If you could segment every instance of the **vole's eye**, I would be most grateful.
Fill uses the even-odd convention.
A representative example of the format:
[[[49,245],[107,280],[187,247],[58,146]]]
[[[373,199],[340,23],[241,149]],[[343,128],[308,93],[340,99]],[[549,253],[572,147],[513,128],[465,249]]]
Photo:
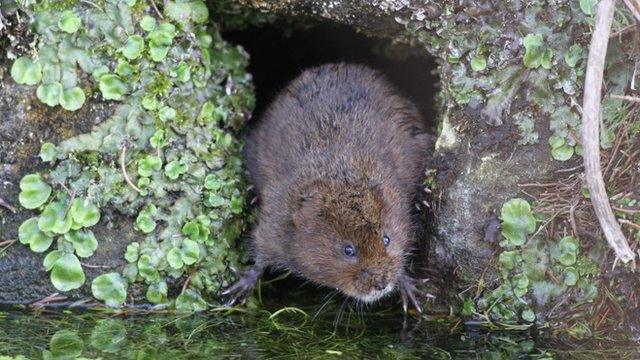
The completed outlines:
[[[383,242],[385,247],[390,245],[391,239],[386,235],[384,235],[383,238]]]
[[[351,245],[346,245],[344,248],[344,252],[346,256],[350,257],[354,257],[356,254],[356,252],[355,248]]]

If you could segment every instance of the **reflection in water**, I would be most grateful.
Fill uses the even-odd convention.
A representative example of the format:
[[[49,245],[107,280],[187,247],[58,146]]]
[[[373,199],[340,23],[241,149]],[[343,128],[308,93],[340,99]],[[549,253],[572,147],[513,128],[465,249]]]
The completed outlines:
[[[97,359],[171,359],[250,358],[366,358],[399,359],[427,358],[432,359],[471,358],[510,359],[515,358],[546,359],[571,357],[571,351],[558,349],[549,343],[544,346],[534,341],[529,332],[490,332],[463,326],[459,323],[444,318],[419,321],[413,318],[404,321],[401,314],[389,312],[346,313],[338,327],[333,326],[338,306],[311,320],[314,309],[284,308],[272,311],[263,310],[245,313],[218,313],[210,316],[196,315],[185,316],[150,314],[139,316],[118,317],[94,313],[76,314],[69,312],[36,316],[17,312],[0,313],[0,360],[9,359],[21,355],[31,359],[73,359],[80,358]],[[634,348],[617,346],[615,355],[635,358]],[[615,354],[605,352],[591,353],[580,350],[582,358],[610,356]]]

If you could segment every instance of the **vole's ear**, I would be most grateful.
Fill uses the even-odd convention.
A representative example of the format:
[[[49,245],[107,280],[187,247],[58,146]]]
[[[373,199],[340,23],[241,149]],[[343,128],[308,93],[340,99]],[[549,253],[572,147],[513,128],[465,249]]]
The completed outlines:
[[[310,219],[319,215],[321,211],[323,189],[327,187],[327,182],[324,180],[312,180],[300,187],[299,191],[295,196],[294,205],[292,213],[292,221],[294,226],[299,227],[304,226]]]

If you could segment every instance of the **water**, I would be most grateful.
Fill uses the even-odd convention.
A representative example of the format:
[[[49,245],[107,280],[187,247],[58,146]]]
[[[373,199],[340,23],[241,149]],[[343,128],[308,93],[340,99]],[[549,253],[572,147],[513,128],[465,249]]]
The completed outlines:
[[[411,359],[587,359],[597,358],[640,359],[639,345],[631,343],[606,343],[596,339],[580,342],[573,339],[551,339],[552,329],[537,330],[518,328],[499,331],[484,323],[465,323],[455,317],[443,316],[406,317],[393,306],[368,309],[342,307],[343,301],[336,298],[319,312],[322,296],[309,296],[305,305],[293,301],[299,308],[275,298],[252,310],[223,310],[207,314],[185,315],[154,313],[118,314],[86,309],[81,311],[63,310],[18,311],[14,309],[0,313],[0,357],[22,355],[29,359],[168,359],[172,360],[189,359],[245,358],[252,359],[332,359],[336,358]]]

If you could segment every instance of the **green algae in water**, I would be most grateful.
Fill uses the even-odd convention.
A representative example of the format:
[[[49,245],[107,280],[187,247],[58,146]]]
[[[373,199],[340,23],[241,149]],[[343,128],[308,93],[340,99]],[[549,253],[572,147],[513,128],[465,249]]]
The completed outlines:
[[[613,356],[632,358],[638,355],[638,347],[627,343],[616,343],[607,350],[593,350],[597,344],[581,344],[579,348],[572,348],[559,341],[552,341],[539,334],[535,337],[531,331],[488,331],[480,323],[461,324],[458,319],[446,317],[404,318],[398,311],[357,311],[347,309],[336,327],[335,322],[341,310],[341,301],[334,301],[315,317],[319,304],[308,304],[300,308],[284,308],[278,304],[264,304],[261,311],[235,312],[218,312],[210,316],[196,314],[179,316],[154,314],[120,317],[97,313],[47,313],[37,316],[21,312],[0,313],[0,359],[24,356],[30,359],[82,358],[97,359],[197,359],[224,358],[313,359],[346,358],[411,359],[516,359],[591,358]]]
[[[413,318],[404,324],[398,313],[371,313],[360,315],[353,313],[345,315],[340,326],[334,327],[333,321],[338,306],[316,319],[304,324],[299,313],[280,313],[275,321],[272,316],[278,311],[263,311],[245,314],[221,314],[211,317],[196,315],[177,317],[173,316],[151,315],[135,317],[105,317],[93,314],[64,314],[35,316],[22,313],[7,313],[0,320],[0,355],[12,357],[22,355],[30,359],[78,358],[129,359],[200,359],[237,357],[242,358],[362,358],[407,359],[430,358],[434,359],[473,358],[477,352],[487,358],[507,359],[519,356],[551,359],[550,352],[539,349],[529,334],[512,332],[492,335],[472,329],[451,331],[451,324],[447,321],[420,322]]]

